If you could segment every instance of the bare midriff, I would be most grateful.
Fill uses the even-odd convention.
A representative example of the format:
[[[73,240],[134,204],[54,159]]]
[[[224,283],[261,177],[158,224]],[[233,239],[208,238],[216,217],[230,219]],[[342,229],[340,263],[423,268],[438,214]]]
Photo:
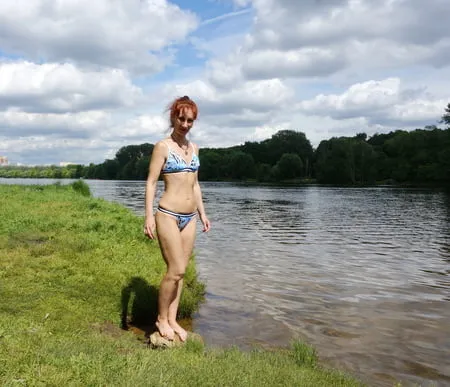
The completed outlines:
[[[181,213],[194,213],[197,209],[197,204],[195,199],[194,190],[195,183],[196,181],[194,173],[190,172],[178,172],[180,173],[164,174],[163,179],[165,187],[164,191],[159,201],[159,205],[164,208],[171,211]]]

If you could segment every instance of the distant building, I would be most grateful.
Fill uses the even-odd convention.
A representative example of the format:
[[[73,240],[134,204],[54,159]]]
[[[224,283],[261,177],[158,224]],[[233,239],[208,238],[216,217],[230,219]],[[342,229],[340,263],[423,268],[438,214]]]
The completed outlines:
[[[59,165],[61,167],[65,167],[69,165],[75,165],[75,163],[69,162],[60,162]]]
[[[0,156],[0,166],[4,166],[8,165],[8,158],[5,156]]]

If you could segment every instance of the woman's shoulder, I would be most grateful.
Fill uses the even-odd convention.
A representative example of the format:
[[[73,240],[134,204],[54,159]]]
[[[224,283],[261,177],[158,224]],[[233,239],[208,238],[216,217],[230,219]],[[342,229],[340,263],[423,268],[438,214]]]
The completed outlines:
[[[167,149],[168,146],[167,139],[163,139],[158,141],[154,144],[154,149]]]
[[[164,155],[167,153],[168,145],[165,141],[165,139],[158,141],[154,144],[153,150],[152,154],[153,153]]]

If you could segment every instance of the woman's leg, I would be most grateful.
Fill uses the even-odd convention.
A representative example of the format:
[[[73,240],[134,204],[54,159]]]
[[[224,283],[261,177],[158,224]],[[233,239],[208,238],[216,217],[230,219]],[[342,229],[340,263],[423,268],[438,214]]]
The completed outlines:
[[[183,251],[184,264],[186,269],[189,262],[189,259],[192,253],[196,236],[196,217],[194,217],[186,226],[180,233],[181,237],[181,243]],[[176,334],[180,337],[181,341],[185,341],[187,338],[187,334],[186,330],[181,327],[176,321],[177,313],[182,291],[183,281],[182,278],[178,283],[177,294],[176,298],[172,302],[169,308],[169,312],[168,316],[169,324]]]
[[[156,325],[161,335],[173,341],[175,333],[169,322],[169,309],[170,305],[177,297],[179,285],[183,278],[185,271],[187,265],[183,248],[181,234],[178,228],[176,220],[173,216],[157,211],[155,216],[158,239],[163,257],[167,265],[167,271],[161,282],[158,297],[158,315]]]

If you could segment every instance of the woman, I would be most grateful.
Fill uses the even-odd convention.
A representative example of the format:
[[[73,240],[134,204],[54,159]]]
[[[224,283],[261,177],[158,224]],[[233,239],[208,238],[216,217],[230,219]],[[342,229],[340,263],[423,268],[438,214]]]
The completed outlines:
[[[167,266],[167,271],[161,282],[158,300],[158,314],[156,326],[161,336],[173,341],[176,333],[185,342],[188,333],[177,323],[176,319],[182,288],[184,274],[193,249],[196,233],[196,216],[198,215],[203,225],[203,231],[207,233],[210,229],[210,223],[205,212],[201,191],[198,181],[198,169],[200,164],[198,156],[198,148],[186,138],[197,117],[198,111],[196,104],[189,97],[185,96],[175,100],[169,108],[172,133],[169,137],[156,143],[153,150],[149,168],[149,173],[146,188],[146,215],[144,232],[149,238],[154,239],[156,230],[162,254]],[[153,215],[153,204],[158,178],[162,173],[165,189],[155,213]]]

